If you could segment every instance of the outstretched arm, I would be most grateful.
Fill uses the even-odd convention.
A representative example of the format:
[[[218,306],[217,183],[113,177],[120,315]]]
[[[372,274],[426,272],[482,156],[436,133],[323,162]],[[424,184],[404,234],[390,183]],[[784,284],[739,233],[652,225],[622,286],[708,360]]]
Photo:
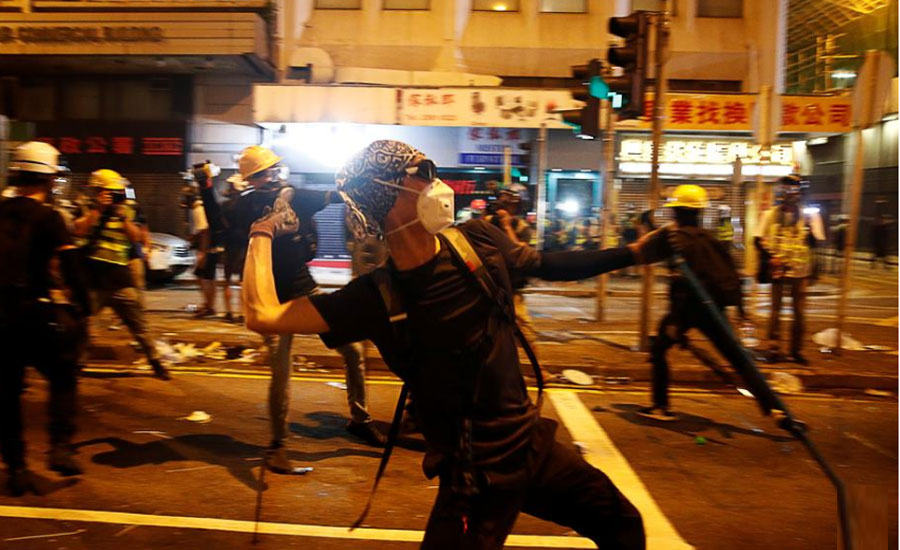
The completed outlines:
[[[272,237],[256,234],[250,240],[244,270],[243,295],[247,327],[255,332],[264,333],[281,333],[316,334],[328,332],[329,328],[327,324],[307,297],[301,297],[285,303],[280,303],[277,296],[272,268]]]

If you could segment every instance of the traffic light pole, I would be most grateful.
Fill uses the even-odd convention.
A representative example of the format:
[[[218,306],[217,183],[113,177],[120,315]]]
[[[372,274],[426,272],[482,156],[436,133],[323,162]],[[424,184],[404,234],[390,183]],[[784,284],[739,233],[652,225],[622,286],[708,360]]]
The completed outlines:
[[[602,202],[600,236],[600,250],[606,249],[611,229],[610,225],[611,206],[615,173],[614,164],[615,135],[613,109],[609,100],[601,100],[601,112],[604,118],[602,127],[604,131],[603,136],[603,181]],[[608,276],[604,274],[597,278],[595,313],[596,320],[600,322],[604,320],[605,314],[604,306],[606,294],[607,280]]]
[[[658,207],[660,193],[659,172],[659,156],[665,116],[665,97],[667,86],[665,71],[665,65],[667,57],[668,37],[668,22],[666,13],[658,13],[653,17],[656,39],[654,69],[654,76],[655,80],[652,127],[652,163],[649,196],[649,209],[654,212]],[[642,292],[642,300],[639,323],[639,348],[643,351],[649,351],[649,335],[650,313],[652,306],[652,289],[655,277],[653,265],[645,265],[643,269]]]
[[[542,251],[544,247],[546,216],[546,184],[545,180],[546,164],[546,152],[547,130],[546,122],[542,122],[539,131],[537,140],[538,146],[537,184],[536,203],[536,208],[537,238],[536,245],[538,251]]]

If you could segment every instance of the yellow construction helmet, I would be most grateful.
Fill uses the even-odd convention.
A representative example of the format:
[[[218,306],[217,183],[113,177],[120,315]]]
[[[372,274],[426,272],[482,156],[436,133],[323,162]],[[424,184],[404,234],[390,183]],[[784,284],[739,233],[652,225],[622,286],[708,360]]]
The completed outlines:
[[[702,209],[709,206],[708,196],[707,192],[703,187],[692,184],[684,184],[677,187],[667,201],[663,206],[668,207],[681,207],[697,209]]]
[[[282,159],[276,155],[270,149],[257,145],[245,148],[241,153],[238,161],[240,176],[245,180],[251,176],[274,166],[279,163]]]
[[[117,172],[110,169],[100,169],[91,174],[89,181],[90,186],[110,191],[124,193],[126,188],[126,180]]]

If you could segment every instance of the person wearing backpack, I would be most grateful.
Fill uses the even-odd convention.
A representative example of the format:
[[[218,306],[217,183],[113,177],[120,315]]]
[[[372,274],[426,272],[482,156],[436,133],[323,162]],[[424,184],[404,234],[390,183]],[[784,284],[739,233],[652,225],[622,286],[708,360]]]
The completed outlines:
[[[399,141],[379,140],[360,151],[338,172],[335,181],[347,207],[348,224],[357,240],[384,235],[390,255],[387,265],[357,278],[338,291],[279,303],[271,270],[273,237],[292,233],[299,224],[288,204],[277,200],[272,212],[253,224],[245,269],[244,290],[248,328],[265,333],[285,332],[319,334],[329,348],[368,338],[377,346],[390,369],[405,381],[376,482],[383,471],[397,432],[407,390],[416,396],[415,413],[427,446],[422,468],[427,477],[440,479],[437,497],[426,527],[422,548],[501,549],[520,511],[563,524],[607,549],[645,549],[646,541],[640,513],[601,471],[588,464],[572,446],[556,442],[554,422],[540,416],[541,391],[536,404],[531,401],[518,365],[517,340],[528,351],[527,341],[515,325],[512,279],[517,276],[536,276],[548,280],[579,280],[642,262],[658,261],[672,254],[666,229],[651,233],[628,247],[598,251],[543,253],[511,240],[504,231],[483,220],[473,220],[454,228],[454,191],[438,178],[435,164],[415,148]],[[539,387],[543,380],[531,354]]]
[[[706,189],[697,185],[688,184],[678,186],[664,206],[674,209],[675,227],[672,231],[680,236],[679,251],[718,307],[736,306],[741,310],[741,281],[727,246],[712,233],[699,227],[701,211],[709,205]],[[697,306],[696,299],[689,286],[688,282],[676,274],[670,279],[670,310],[660,321],[656,335],[651,345],[650,356],[652,367],[652,405],[638,410],[639,415],[657,420],[668,421],[676,420],[677,416],[669,409],[669,366],[666,356],[669,349],[678,343],[686,341],[686,332],[692,328],[701,330],[726,359],[733,351],[731,345],[719,336],[719,332],[711,329],[711,321]]]
[[[817,269],[814,248],[825,240],[824,227],[818,212],[805,212],[801,203],[802,193],[809,183],[794,174],[779,179],[782,198],[781,203],[763,213],[756,236],[757,245],[770,256],[771,292],[772,303],[768,333],[771,361],[782,360],[780,337],[780,316],[784,291],[790,292],[794,316],[791,334],[791,357],[794,362],[803,365],[808,365],[808,361],[802,354],[802,346],[805,329],[806,291],[809,284],[817,275]]]

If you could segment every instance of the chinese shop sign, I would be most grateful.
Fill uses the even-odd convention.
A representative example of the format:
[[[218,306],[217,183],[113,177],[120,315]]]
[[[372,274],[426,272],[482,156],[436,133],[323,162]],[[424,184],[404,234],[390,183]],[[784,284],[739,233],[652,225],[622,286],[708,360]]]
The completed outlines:
[[[505,148],[509,147],[511,151],[511,165],[516,166],[526,166],[528,162],[525,156],[527,152],[521,148],[521,144],[530,142],[532,135],[531,130],[520,128],[473,127],[460,129],[460,143],[459,164],[465,166],[503,166]]]
[[[164,40],[163,28],[157,26],[23,26],[0,26],[0,43],[18,42],[25,43],[65,43],[88,42],[160,42]]]
[[[673,93],[666,96],[666,130],[693,130],[752,131],[754,106],[757,99],[756,94],[689,94]],[[842,97],[790,96],[780,96],[781,108],[781,119],[779,131],[805,133],[809,132],[842,133],[851,131],[852,113],[852,97]],[[649,130],[653,107],[653,98],[649,93],[645,101],[644,119],[636,124],[630,123],[629,127]]]
[[[132,122],[128,123],[37,123],[35,139],[49,143],[59,149],[73,171],[86,172],[102,168],[109,168],[125,172],[171,172],[185,170],[187,148],[185,123]]]
[[[746,141],[726,140],[667,139],[663,141],[659,160],[661,173],[669,175],[728,176],[732,174],[734,161],[739,157],[743,162],[743,175],[754,175],[761,170],[765,176],[779,176],[791,173],[793,166],[793,151],[790,145],[776,144],[771,147],[769,161],[761,163],[760,146]],[[627,138],[622,140],[618,153],[619,171],[623,173],[638,174],[649,174],[652,164],[652,140],[644,138]]]
[[[462,126],[516,128],[538,128],[544,121],[550,128],[568,128],[561,121],[560,115],[553,112],[559,109],[575,108],[575,102],[567,91],[555,90],[490,89],[449,89],[399,89],[399,123],[404,125],[425,126]]]

